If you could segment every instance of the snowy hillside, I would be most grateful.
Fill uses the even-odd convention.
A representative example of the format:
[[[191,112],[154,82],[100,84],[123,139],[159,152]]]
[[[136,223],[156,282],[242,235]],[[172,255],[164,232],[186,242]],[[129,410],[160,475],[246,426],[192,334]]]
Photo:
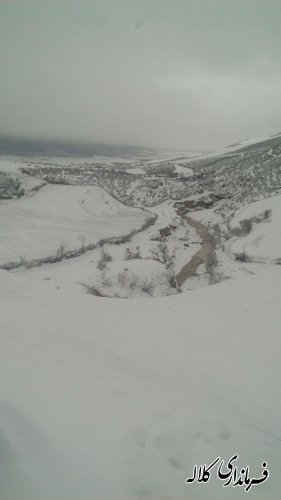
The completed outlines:
[[[6,201],[0,208],[0,220],[2,236],[2,242],[0,248],[0,263],[4,264],[11,261],[30,260],[37,258],[45,257],[69,250],[96,243],[103,238],[126,234],[136,228],[141,227],[145,220],[145,214],[139,210],[126,207],[103,191],[96,187],[84,187],[48,186],[43,188],[33,197],[10,201]]]
[[[1,498],[56,499],[66,498],[101,499],[169,499],[214,499],[241,498],[245,495],[244,488],[224,488],[214,473],[208,484],[185,485],[185,479],[191,476],[195,464],[208,464],[218,456],[227,460],[238,452],[240,469],[245,464],[251,465],[251,477],[261,477],[261,463],[266,459],[271,476],[265,483],[251,487],[249,498],[279,499],[280,427],[280,267],[274,272],[266,272],[263,276],[242,278],[188,294],[153,300],[111,300],[86,295],[78,284],[63,286],[59,278],[49,279],[48,270],[30,270],[23,273],[11,274],[1,270],[1,392],[0,415],[1,449]],[[56,264],[66,273],[70,263]]]
[[[25,194],[31,194],[35,192],[43,186],[45,182],[39,179],[32,177],[21,172],[20,169],[23,163],[10,160],[0,160],[0,199],[11,199],[15,197],[19,197]]]
[[[234,235],[231,241],[231,249],[234,254],[243,254],[245,251],[245,257],[254,260],[280,260],[281,252],[281,195],[270,198],[267,198],[244,207],[237,212],[231,222],[231,230]]]
[[[209,482],[186,483],[196,465],[210,464],[219,457],[227,463],[236,453],[238,472],[249,465],[251,478],[256,478],[247,494],[251,499],[280,500],[279,474],[281,429],[280,357],[281,247],[281,136],[249,140],[219,151],[201,154],[170,154],[166,152],[131,158],[37,158],[0,161],[0,381],[0,499],[27,500],[126,500],[221,500],[245,497],[245,484],[225,487],[213,468]],[[265,463],[270,476],[260,482]]]

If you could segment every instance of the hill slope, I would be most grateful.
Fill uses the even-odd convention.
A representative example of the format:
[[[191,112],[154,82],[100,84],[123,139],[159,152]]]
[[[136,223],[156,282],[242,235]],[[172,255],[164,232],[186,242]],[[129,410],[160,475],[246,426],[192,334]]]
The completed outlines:
[[[208,484],[185,485],[185,479],[191,476],[195,464],[211,463],[218,456],[228,460],[238,452],[240,468],[248,463],[251,467],[251,477],[261,477],[261,463],[266,459],[271,476],[265,483],[251,487],[249,497],[270,500],[279,498],[280,424],[280,269],[255,278],[239,279],[188,294],[153,300],[109,300],[86,295],[77,284],[62,289],[59,281],[41,279],[34,270],[14,275],[1,271],[1,374],[0,433],[5,437],[1,449],[1,498],[39,498],[44,491],[44,498],[138,499],[142,498],[215,499],[236,498],[244,493],[242,488],[224,488],[214,472]]]

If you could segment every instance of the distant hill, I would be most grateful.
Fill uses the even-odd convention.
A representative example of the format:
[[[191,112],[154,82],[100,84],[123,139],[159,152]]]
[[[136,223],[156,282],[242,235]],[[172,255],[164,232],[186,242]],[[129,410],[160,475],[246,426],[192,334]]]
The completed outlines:
[[[0,155],[27,156],[44,156],[67,157],[88,157],[96,155],[101,156],[110,156],[114,157],[118,156],[122,157],[143,155],[148,153],[148,151],[139,147],[118,145],[114,145],[98,143],[87,143],[55,141],[32,140],[19,138],[4,137],[0,137]]]

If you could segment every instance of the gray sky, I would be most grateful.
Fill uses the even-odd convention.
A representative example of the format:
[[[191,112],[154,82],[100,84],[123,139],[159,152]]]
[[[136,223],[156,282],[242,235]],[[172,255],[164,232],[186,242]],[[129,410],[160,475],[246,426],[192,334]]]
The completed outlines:
[[[281,0],[19,0],[0,0],[0,62],[1,66],[0,87],[0,135],[9,134],[40,138],[73,139],[174,148],[201,148],[228,144],[244,138],[275,133],[281,130]]]

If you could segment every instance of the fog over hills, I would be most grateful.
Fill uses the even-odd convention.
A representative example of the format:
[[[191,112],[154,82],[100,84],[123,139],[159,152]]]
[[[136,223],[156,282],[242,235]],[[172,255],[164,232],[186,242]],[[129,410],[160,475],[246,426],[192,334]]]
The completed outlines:
[[[95,155],[98,156],[106,156],[113,157],[120,156],[124,157],[129,156],[143,154],[148,151],[139,147],[123,145],[115,145],[96,142],[90,142],[86,143],[81,141],[73,141],[45,140],[9,137],[0,137],[0,155],[27,156],[44,156],[67,157],[87,157]]]
[[[10,1],[0,1],[0,30],[1,34],[0,61],[2,71],[0,85],[0,135],[22,137],[80,141],[180,149],[217,147],[239,141],[246,137],[254,137],[273,133],[281,128],[280,102],[281,98],[280,34],[281,12],[279,0],[152,0],[50,0],[46,1],[26,0]]]

